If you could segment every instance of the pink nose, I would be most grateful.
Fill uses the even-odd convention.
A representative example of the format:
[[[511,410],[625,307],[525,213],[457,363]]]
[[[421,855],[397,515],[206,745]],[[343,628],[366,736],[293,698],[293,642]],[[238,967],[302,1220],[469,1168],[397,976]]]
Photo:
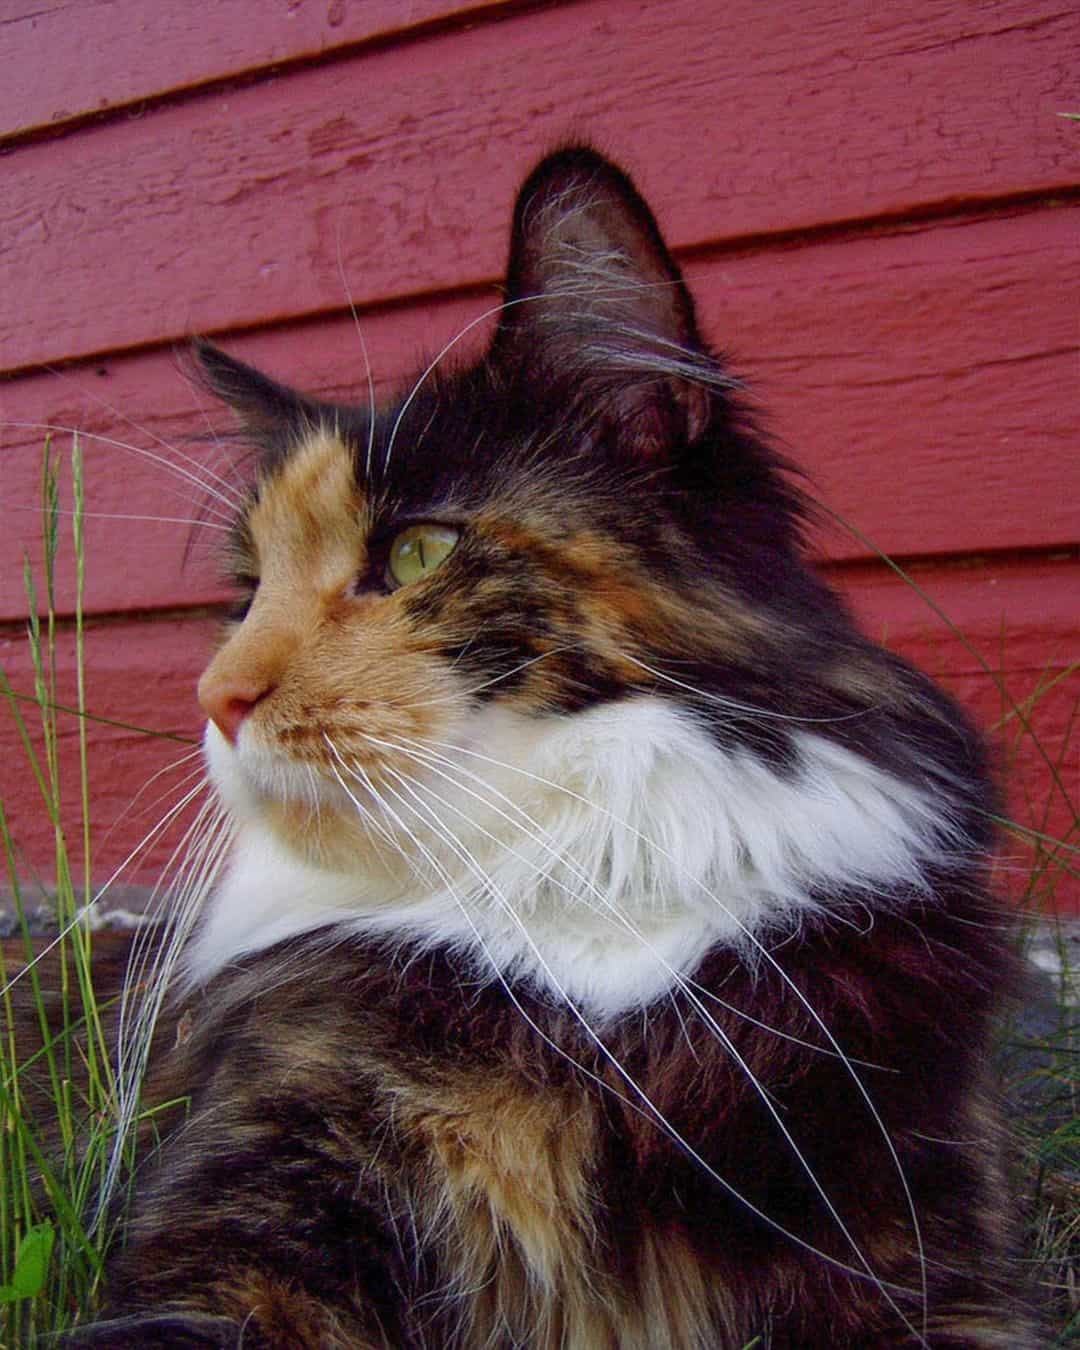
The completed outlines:
[[[212,667],[200,680],[198,692],[199,701],[206,714],[216,725],[229,742],[235,745],[243,723],[261,699],[270,692],[270,688],[236,680],[215,678]]]

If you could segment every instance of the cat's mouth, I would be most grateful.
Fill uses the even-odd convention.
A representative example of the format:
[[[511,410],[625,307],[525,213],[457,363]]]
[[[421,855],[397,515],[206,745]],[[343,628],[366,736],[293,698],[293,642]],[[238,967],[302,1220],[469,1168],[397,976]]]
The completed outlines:
[[[329,748],[322,763],[298,756],[285,747],[268,746],[253,727],[245,727],[233,745],[213,722],[207,724],[203,745],[210,778],[237,825],[267,831],[296,858],[338,871],[355,872],[358,868],[366,874],[380,866],[378,858],[392,853],[385,847],[389,829],[385,808],[368,771],[352,766],[340,751],[341,763],[337,765]]]
[[[268,745],[255,726],[245,726],[232,745],[213,722],[208,722],[204,739],[204,750],[211,778],[229,805],[243,815],[273,804],[288,805],[294,810],[305,807],[314,814],[327,810],[356,815],[359,808],[374,810],[376,797],[370,775],[376,769],[369,756],[367,766],[354,753],[342,752],[328,735],[319,743],[309,737],[302,742]]]
[[[537,789],[527,765],[534,740],[544,736],[543,723],[486,705],[444,719],[425,737],[334,734],[330,731],[302,743],[283,743],[255,717],[249,718],[233,742],[213,721],[207,725],[203,748],[210,778],[236,823],[269,830],[291,853],[307,861],[352,873],[396,872],[399,860],[427,858],[440,876],[493,849],[513,854],[542,828],[515,804]]]

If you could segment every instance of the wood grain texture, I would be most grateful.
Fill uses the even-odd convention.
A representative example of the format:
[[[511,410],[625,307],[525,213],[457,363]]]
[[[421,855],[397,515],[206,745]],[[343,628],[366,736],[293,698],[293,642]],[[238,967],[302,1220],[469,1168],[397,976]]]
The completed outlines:
[[[1069,100],[1080,34],[1080,10],[1059,0],[1028,0],[883,6],[865,0],[804,3],[590,0],[371,52],[363,62],[339,62],[178,104],[158,105],[137,122],[122,118],[12,150],[5,160],[0,212],[8,321],[0,325],[0,369],[10,370],[243,325],[263,325],[342,306],[341,263],[361,305],[492,280],[502,268],[506,221],[514,190],[533,158],[565,136],[586,133],[636,171],[674,246],[686,247],[1076,185],[1076,127],[1056,116]]]
[[[694,259],[688,269],[705,329],[747,377],[776,438],[808,472],[813,493],[889,553],[904,557],[1054,547],[1080,540],[1080,456],[1077,452],[1075,377],[1080,349],[1080,270],[1073,263],[1080,231],[1080,207],[895,228],[854,239],[836,239]],[[221,598],[212,554],[220,523],[211,503],[191,549],[192,527],[130,516],[192,518],[208,498],[187,479],[203,463],[223,465],[228,456],[212,443],[192,445],[190,438],[231,427],[228,415],[199,401],[171,352],[155,352],[0,384],[1,509],[8,528],[0,535],[0,618],[24,614],[21,557],[38,549],[37,498],[42,431],[11,423],[45,423],[83,428],[90,512],[87,605],[96,612],[198,604]],[[350,319],[336,319],[229,340],[229,349],[302,388],[337,397],[357,397],[364,385],[363,355]],[[422,307],[393,309],[364,316],[363,332],[381,387],[398,380],[485,310],[489,299],[481,294]],[[835,559],[867,556],[866,543],[836,528],[821,536],[821,548]],[[70,608],[69,566],[61,564],[61,603]],[[188,441],[173,473],[158,461]],[[150,459],[94,435],[142,447]],[[463,345],[474,351],[484,336],[478,328]]]
[[[90,719],[87,724],[92,837],[96,844],[92,875],[100,882],[108,879],[189,785],[192,764],[179,761],[198,745],[203,723],[194,696],[194,686],[215,640],[217,622],[199,618],[171,621],[114,623],[92,627],[86,633],[87,708],[94,719],[110,719],[121,726]],[[4,764],[3,799],[8,822],[19,849],[18,867],[27,883],[55,877],[54,842],[47,814],[11,717],[0,715],[0,763]],[[79,810],[79,741],[77,716],[60,713],[58,742],[66,839],[72,854],[81,857],[82,826]],[[0,663],[17,693],[33,693],[33,677],[28,641],[21,632],[0,634]],[[65,627],[57,640],[57,703],[72,709],[77,706],[73,633]],[[177,843],[177,832],[154,838],[123,880],[154,880]],[[33,731],[36,715],[33,705],[22,704],[25,718]],[[160,739],[146,734],[146,730],[179,739]],[[33,738],[40,752],[40,733]]]
[[[0,22],[0,67],[6,74],[0,89],[0,141],[213,82],[240,77],[267,67],[280,68],[362,43],[399,38],[413,30],[441,20],[463,20],[504,9],[509,0],[279,0],[254,8],[247,0],[220,0],[198,7],[172,0],[149,4],[141,0],[16,0]]]
[[[965,566],[923,565],[912,577],[960,631],[961,639],[912,587],[879,566],[845,568],[833,573],[869,633],[919,663],[966,702],[985,727],[996,732],[1002,766],[1008,770],[1012,809],[1021,822],[1044,831],[1064,830],[1080,802],[1080,762],[1074,717],[1080,688],[1075,600],[1080,594],[1080,557],[1055,561],[1001,561]],[[212,650],[217,627],[215,619],[196,617],[152,622],[114,621],[93,626],[87,634],[87,705],[92,713],[187,740],[156,740],[126,728],[90,723],[90,771],[96,845],[94,875],[102,880],[112,874],[179,796],[192,765],[169,768],[198,742],[203,722],[194,698],[195,683]],[[53,836],[9,716],[0,718],[0,762],[5,765],[4,799],[25,876],[52,877]],[[67,789],[66,833],[75,848],[82,832],[73,806],[78,778],[76,719],[62,717],[61,762]],[[11,631],[0,636],[0,661],[17,690],[30,690],[32,682],[25,638]],[[177,840],[172,832],[150,842],[122,879],[152,883]],[[60,700],[74,704],[73,641],[66,630],[60,638]],[[1050,784],[1046,756],[1058,767],[1060,787]],[[1012,705],[1046,690],[1023,708],[1027,725]],[[1062,893],[1072,904],[1080,906],[1080,889]]]

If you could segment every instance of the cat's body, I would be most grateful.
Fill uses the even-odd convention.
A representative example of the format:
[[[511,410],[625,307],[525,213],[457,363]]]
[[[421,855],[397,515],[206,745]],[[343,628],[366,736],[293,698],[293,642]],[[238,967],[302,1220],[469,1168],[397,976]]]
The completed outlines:
[[[434,369],[380,415],[303,400],[210,348],[201,353],[210,383],[241,413],[264,461],[237,525],[235,570],[250,602],[202,680],[212,775],[238,833],[231,861],[186,952],[185,1009],[157,1091],[190,1095],[188,1115],[138,1179],[126,1247],[111,1268],[105,1319],[86,1344],[677,1350],[869,1346],[1022,1347],[1034,1343],[1010,1306],[995,1119],[985,1079],[994,1010],[1008,971],[1007,947],[985,888],[994,799],[978,738],[932,684],[864,639],[800,557],[798,496],[743,419],[726,378],[699,341],[690,299],[646,209],[624,176],[589,151],[569,150],[542,163],[517,205],[505,308],[486,358],[455,375]]]

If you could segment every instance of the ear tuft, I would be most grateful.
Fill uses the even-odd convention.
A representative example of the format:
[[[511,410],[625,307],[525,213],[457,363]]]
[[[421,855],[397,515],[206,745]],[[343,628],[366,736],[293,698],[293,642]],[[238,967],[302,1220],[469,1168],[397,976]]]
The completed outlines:
[[[531,173],[519,193],[515,209],[507,282],[510,301],[519,303],[507,313],[507,325],[527,325],[544,314],[619,323],[681,347],[700,347],[692,302],[680,272],[667,249],[652,214],[627,175],[595,151],[581,146],[565,149],[544,159]]]

